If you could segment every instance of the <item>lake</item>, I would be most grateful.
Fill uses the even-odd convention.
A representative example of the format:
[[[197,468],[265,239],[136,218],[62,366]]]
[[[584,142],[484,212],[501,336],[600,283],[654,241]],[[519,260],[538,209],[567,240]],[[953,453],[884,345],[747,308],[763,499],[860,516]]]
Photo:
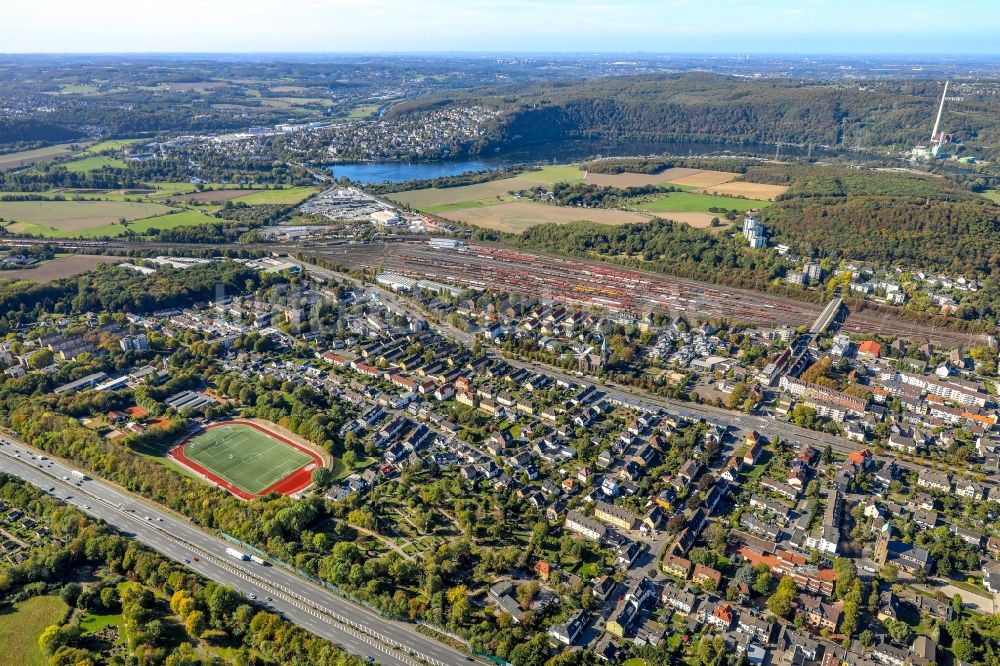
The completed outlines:
[[[353,182],[364,183],[399,182],[419,179],[421,180],[458,175],[466,172],[490,170],[504,166],[504,161],[467,160],[457,161],[423,162],[408,163],[402,162],[381,162],[336,164],[329,167],[334,178],[347,177]]]
[[[670,155],[681,157],[696,155],[747,155],[775,157],[776,146],[765,144],[731,144],[707,142],[655,141],[631,142],[591,140],[565,140],[538,145],[508,144],[499,153],[483,158],[445,161],[411,162],[379,162],[335,164],[328,167],[335,178],[346,177],[357,183],[403,182],[409,180],[423,180],[457,175],[472,171],[483,171],[519,164],[543,165],[548,164],[563,164],[610,156],[639,156]],[[781,146],[780,156],[806,156],[808,149],[794,146]],[[830,151],[814,149],[810,153],[815,157],[826,157],[832,155]]]

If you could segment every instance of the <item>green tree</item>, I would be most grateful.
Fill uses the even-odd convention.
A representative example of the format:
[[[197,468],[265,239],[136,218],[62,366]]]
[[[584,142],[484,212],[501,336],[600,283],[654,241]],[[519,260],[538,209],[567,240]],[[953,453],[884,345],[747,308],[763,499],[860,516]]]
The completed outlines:
[[[548,658],[550,651],[547,634],[540,632],[534,635],[529,641],[520,643],[512,650],[510,658],[511,663],[515,666],[544,666]]]
[[[797,585],[791,577],[786,576],[781,579],[774,594],[767,601],[768,608],[773,615],[783,618],[787,618],[790,614],[792,610],[795,597],[797,593]]]
[[[977,656],[975,646],[971,640],[962,636],[953,640],[952,647],[952,651],[957,659],[969,663],[975,663]]]
[[[841,633],[852,637],[859,627],[859,605],[857,601],[851,600],[844,603],[841,619],[840,628]]]
[[[757,568],[757,573],[752,586],[753,590],[762,595],[770,593],[773,577],[770,571],[765,565],[762,565]]]
[[[326,489],[332,484],[334,477],[332,470],[324,466],[315,469],[312,473],[312,481],[319,489]]]
[[[896,564],[888,563],[882,567],[879,572],[879,578],[890,585],[896,582],[898,578],[898,568]]]
[[[705,635],[700,639],[697,650],[697,654],[698,662],[703,666],[720,666],[726,663],[728,653],[726,648],[724,639],[720,636],[711,636]]]
[[[48,656],[52,656],[60,648],[64,646],[70,645],[79,637],[80,631],[77,625],[71,624],[65,625],[51,625],[45,629],[39,637],[37,642],[41,650]]]
[[[912,642],[914,638],[914,632],[910,625],[902,621],[889,618],[885,621],[886,628],[891,638],[898,644],[909,646]]]
[[[61,599],[70,607],[75,607],[79,599],[82,592],[82,586],[75,582],[70,582],[64,586],[60,592]]]
[[[206,630],[207,626],[205,615],[202,611],[194,610],[187,615],[184,619],[184,626],[188,633],[193,637],[198,638]]]
[[[46,367],[52,364],[54,359],[54,353],[48,349],[39,349],[28,358],[28,364],[29,368],[36,370]]]
[[[835,558],[833,567],[836,574],[836,578],[834,596],[839,599],[843,599],[850,590],[857,579],[857,567],[852,559],[842,558]]]

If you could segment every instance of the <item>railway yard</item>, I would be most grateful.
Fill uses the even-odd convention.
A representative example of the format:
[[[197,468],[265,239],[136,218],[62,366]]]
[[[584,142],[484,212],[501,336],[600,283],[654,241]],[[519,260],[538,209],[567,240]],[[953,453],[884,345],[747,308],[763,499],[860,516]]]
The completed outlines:
[[[576,259],[555,257],[492,246],[468,244],[458,249],[435,249],[425,243],[403,242],[340,246],[324,249],[324,254],[347,266],[358,268],[383,268],[396,273],[473,287],[506,291],[619,313],[636,313],[659,311],[688,315],[700,319],[720,317],[760,325],[808,326],[821,314],[822,305],[751,291]],[[843,323],[845,329],[858,332],[871,331],[908,337],[920,337],[943,344],[970,344],[975,336],[906,321],[890,312],[851,311]]]
[[[510,291],[618,313],[637,313],[662,310],[676,314],[684,313],[699,319],[721,317],[761,325],[809,326],[821,312],[823,306],[791,298],[584,260],[544,255],[482,244],[467,244],[457,249],[436,249],[421,240],[388,234],[369,242],[299,243],[242,245],[242,250],[262,250],[292,254],[303,252],[323,256],[349,268],[382,268],[396,273],[474,287]],[[840,326],[847,332],[898,336],[951,346],[980,344],[984,337],[904,319],[889,306],[878,310],[850,310]],[[161,251],[213,247],[208,245],[162,242],[15,239],[7,242],[10,247],[30,247],[44,242],[65,251],[90,253],[99,250],[109,253],[149,250]],[[221,244],[214,249],[222,251],[227,247]]]

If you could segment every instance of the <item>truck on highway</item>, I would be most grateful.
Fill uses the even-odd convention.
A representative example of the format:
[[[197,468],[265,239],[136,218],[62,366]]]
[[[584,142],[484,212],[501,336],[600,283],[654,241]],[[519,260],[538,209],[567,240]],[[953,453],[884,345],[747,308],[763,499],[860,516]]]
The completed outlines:
[[[253,562],[258,564],[262,566],[268,566],[267,561],[260,557],[256,555],[250,555],[249,559]]]
[[[72,470],[71,473],[72,476],[80,480],[85,480],[88,478],[83,472],[76,470]]]
[[[243,561],[247,561],[251,559],[250,556],[234,548],[230,547],[226,549],[226,553],[236,559]]]

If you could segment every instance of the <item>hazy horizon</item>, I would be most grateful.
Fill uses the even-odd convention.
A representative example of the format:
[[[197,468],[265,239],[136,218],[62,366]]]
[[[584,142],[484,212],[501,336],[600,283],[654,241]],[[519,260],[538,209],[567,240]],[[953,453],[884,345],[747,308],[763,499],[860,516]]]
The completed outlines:
[[[895,0],[880,2],[816,0],[623,0],[615,4],[593,0],[480,0],[458,5],[446,0],[385,0],[375,3],[304,0],[290,7],[259,2],[176,0],[152,17],[125,0],[96,0],[87,4],[66,0],[40,0],[6,7],[0,49],[5,55],[228,54],[430,55],[441,54],[580,55],[593,54],[698,55],[731,54],[842,56],[987,56],[999,53],[1000,3],[964,0],[949,3]]]

